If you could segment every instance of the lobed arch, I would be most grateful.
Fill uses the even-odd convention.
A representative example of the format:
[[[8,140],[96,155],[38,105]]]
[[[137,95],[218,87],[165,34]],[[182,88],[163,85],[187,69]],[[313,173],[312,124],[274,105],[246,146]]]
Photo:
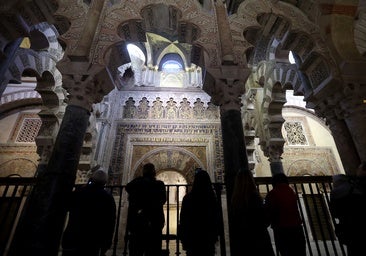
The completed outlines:
[[[146,41],[145,36],[145,32],[151,32],[158,31],[158,29],[146,25],[143,15],[139,10],[142,9],[151,8],[152,5],[144,1],[134,2],[126,1],[126,2],[114,5],[106,9],[106,14],[101,26],[99,38],[95,44],[99,45],[97,57],[94,53],[93,63],[103,63],[103,56],[107,49],[113,44],[119,41],[124,40],[131,42],[137,42]],[[177,38],[180,42],[184,42],[192,44],[201,43],[201,45],[211,45],[211,49],[216,49],[216,34],[211,32],[215,31],[214,23],[214,18],[202,9],[197,1],[191,0],[186,1],[172,1],[167,4],[166,1],[155,1],[154,6],[161,4],[168,6],[171,9],[175,9],[182,14],[181,18],[177,27]],[[122,24],[130,24],[125,26],[124,27],[125,31],[124,35],[122,37],[118,31]],[[184,33],[179,30],[184,25]],[[197,13],[197,9],[202,11]],[[74,44],[77,42],[69,42]],[[217,52],[215,54],[217,57]]]
[[[22,177],[33,177],[35,174],[37,167],[38,163],[33,160],[26,158],[22,157],[18,157],[16,158],[7,160],[3,162],[0,162],[0,177],[7,177],[16,175]]]
[[[203,162],[195,155],[191,152],[185,149],[177,147],[161,147],[151,151],[147,153],[143,156],[133,165],[129,174],[130,178],[138,176],[142,174],[142,167],[145,163],[150,162],[154,164],[157,171],[161,170],[170,169],[174,169],[179,173],[184,176],[188,183],[193,182],[194,174],[194,169],[198,167],[204,169],[206,168]],[[171,162],[159,161],[159,154],[164,154],[168,151],[170,155],[176,154],[179,158],[180,162],[175,162],[174,166]],[[209,174],[212,176],[212,172]]]
[[[164,51],[157,57],[158,70],[161,70],[163,62],[164,64],[165,60],[167,60],[171,58],[172,58],[181,64],[184,71],[188,66],[187,59],[185,54],[177,47],[172,45],[171,45],[164,49]]]
[[[265,48],[266,54],[262,54],[262,58],[257,60],[273,59],[273,53],[280,50],[291,51],[296,52],[304,61],[311,52],[316,52],[325,57],[332,72],[332,76],[336,77],[340,75],[334,60],[330,53],[325,46],[325,42],[318,27],[307,16],[294,6],[281,2],[272,3],[264,0],[256,1],[250,0],[244,2],[239,6],[238,11],[231,19],[231,31],[237,36],[234,47],[241,44],[244,56],[247,51],[257,52],[251,49],[254,42],[258,43],[262,40],[260,52]],[[262,27],[261,32],[258,32],[258,27]],[[263,38],[262,34],[266,35]]]
[[[8,68],[5,74],[5,82],[7,85],[9,81],[16,81],[20,83],[22,76],[36,77],[37,81],[35,89],[31,88],[27,93],[23,93],[23,97],[21,102],[27,102],[32,101],[44,107],[38,114],[42,121],[42,125],[36,138],[37,152],[41,158],[40,162],[47,161],[57,133],[63,116],[66,92],[62,87],[62,77],[56,66],[56,61],[60,59],[62,55],[62,49],[58,43],[53,30],[49,27],[43,26],[46,35],[45,38],[50,38],[50,42],[48,50],[36,51],[32,49],[18,49],[15,55],[15,61]],[[2,107],[8,107],[5,103]]]
[[[328,173],[330,172],[326,170],[320,165],[314,161],[309,159],[300,159],[291,163],[285,173],[289,176],[318,176],[333,175],[333,173]]]
[[[87,21],[87,16],[89,8],[87,4],[80,0],[76,1],[63,1],[57,0],[59,6],[57,10],[53,15],[55,19],[58,28],[62,29],[58,38],[59,41],[63,47],[66,56],[71,54],[71,53],[76,47],[79,41],[79,35],[81,35],[83,31]],[[77,12],[73,11],[77,9]]]

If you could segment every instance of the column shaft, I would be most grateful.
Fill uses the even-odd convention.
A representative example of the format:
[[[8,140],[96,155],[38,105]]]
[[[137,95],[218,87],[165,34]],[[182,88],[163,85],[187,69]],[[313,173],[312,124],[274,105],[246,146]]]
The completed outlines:
[[[221,120],[223,143],[224,156],[225,174],[225,179],[227,202],[230,239],[230,247],[231,255],[235,256],[239,255],[242,250],[243,243],[242,243],[240,234],[237,234],[234,227],[238,224],[233,216],[233,212],[231,208],[231,203],[236,176],[239,170],[249,172],[248,160],[244,135],[240,111],[236,110],[227,110],[221,114]]]
[[[66,111],[47,167],[38,169],[36,183],[29,195],[17,228],[13,241],[9,255],[16,256],[30,255],[45,256],[49,256],[58,255],[59,245],[64,225],[67,210],[66,207],[67,197],[72,190],[75,182],[76,173],[84,137],[87,128],[90,112],[80,107],[70,105],[66,107]]]

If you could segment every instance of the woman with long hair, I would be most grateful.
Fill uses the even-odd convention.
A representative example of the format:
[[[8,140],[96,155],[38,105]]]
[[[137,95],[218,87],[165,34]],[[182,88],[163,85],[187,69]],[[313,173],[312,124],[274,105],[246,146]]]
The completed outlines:
[[[209,175],[206,171],[200,169],[196,171],[191,191],[184,196],[180,214],[180,221],[178,229],[178,234],[183,246],[183,249],[186,250],[187,256],[211,256],[215,255],[215,244],[218,240],[219,222],[219,215],[217,201]]]
[[[258,191],[252,175],[249,171],[239,171],[236,176],[231,203],[231,214],[234,225],[232,226],[235,236],[239,238],[233,251],[239,253],[236,255],[251,255],[274,256],[274,253],[271,241],[267,228],[269,225],[264,208],[263,200]]]

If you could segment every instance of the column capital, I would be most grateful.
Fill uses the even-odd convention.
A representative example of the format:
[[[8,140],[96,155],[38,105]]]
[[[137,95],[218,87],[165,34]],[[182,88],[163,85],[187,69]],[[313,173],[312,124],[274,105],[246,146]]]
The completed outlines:
[[[283,153],[283,149],[284,141],[280,141],[282,142],[275,143],[271,143],[267,146],[263,147],[262,148],[263,151],[265,156],[268,157],[269,162],[281,162],[282,157],[281,156]]]
[[[108,94],[114,87],[114,83],[109,71],[106,67],[98,65],[87,66],[89,63],[81,62],[75,62],[64,62],[58,65],[63,75],[63,86],[67,91],[69,93],[67,103],[69,105],[74,105],[79,106],[90,111],[92,110],[92,106],[93,104],[101,102],[104,96]]]
[[[204,90],[211,96],[211,100],[214,105],[220,106],[221,113],[225,112],[229,110],[241,110],[242,104],[241,97],[245,92],[245,84],[248,77],[250,73],[249,69],[242,66],[236,65],[223,65],[219,68],[211,69],[208,70],[210,77],[210,79],[205,79]]]

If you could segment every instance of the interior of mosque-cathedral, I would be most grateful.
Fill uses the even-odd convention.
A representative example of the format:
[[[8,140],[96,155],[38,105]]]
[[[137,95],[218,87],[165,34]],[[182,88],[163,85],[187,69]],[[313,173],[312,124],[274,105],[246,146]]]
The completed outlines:
[[[196,167],[207,170],[213,182],[225,183],[229,199],[235,175],[239,170],[249,171],[256,177],[269,177],[281,171],[290,176],[325,176],[343,173],[353,175],[358,165],[366,159],[366,74],[366,0],[344,0],[303,1],[291,0],[186,0],[182,1],[160,0],[29,0],[1,0],[0,13],[0,177],[38,177],[24,218],[22,234],[19,240],[24,249],[50,256],[58,247],[62,224],[50,231],[46,228],[51,223],[63,223],[65,216],[62,200],[58,199],[57,194],[67,193],[76,184],[86,182],[94,166],[99,165],[109,173],[109,185],[124,185],[140,174],[144,164],[150,162],[155,165],[158,178],[169,184],[192,184]],[[33,248],[32,239],[23,238],[36,236],[41,247]],[[45,198],[44,191],[50,191]]]

